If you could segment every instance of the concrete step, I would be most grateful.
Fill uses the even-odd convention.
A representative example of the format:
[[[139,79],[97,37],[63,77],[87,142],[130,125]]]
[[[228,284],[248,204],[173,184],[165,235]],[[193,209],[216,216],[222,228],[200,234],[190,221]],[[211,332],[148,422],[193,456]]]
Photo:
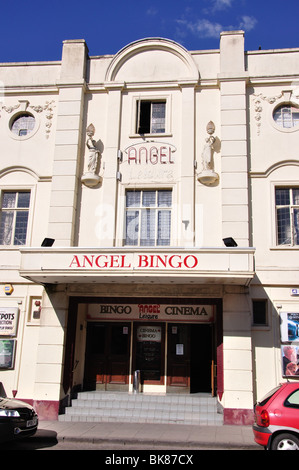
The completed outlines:
[[[112,422],[133,422],[168,423],[206,425],[219,425],[223,424],[223,419],[222,414],[217,413],[217,399],[207,394],[181,395],[169,394],[170,395],[137,393],[109,392],[96,392],[84,392],[78,393],[77,399],[72,400],[72,406],[65,408],[65,414],[59,416],[59,421]]]

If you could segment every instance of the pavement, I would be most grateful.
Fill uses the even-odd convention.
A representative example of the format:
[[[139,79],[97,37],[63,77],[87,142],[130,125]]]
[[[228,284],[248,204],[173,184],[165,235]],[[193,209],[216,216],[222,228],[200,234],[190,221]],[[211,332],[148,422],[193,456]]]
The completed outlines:
[[[178,424],[127,423],[123,422],[99,422],[95,423],[79,422],[40,421],[36,437],[47,439],[53,438],[59,442],[64,441],[95,443],[111,445],[122,450],[127,446],[139,448],[148,446],[150,449],[156,447],[163,449],[228,449],[250,449],[261,450],[261,447],[254,442],[253,434],[251,426],[228,425],[216,426],[202,426]]]

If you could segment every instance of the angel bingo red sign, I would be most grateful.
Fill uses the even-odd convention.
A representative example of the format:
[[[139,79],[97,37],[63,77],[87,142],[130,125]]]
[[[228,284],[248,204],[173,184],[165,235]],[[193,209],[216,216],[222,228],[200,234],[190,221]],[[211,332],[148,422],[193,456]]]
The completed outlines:
[[[198,268],[199,262],[198,256],[191,254],[145,254],[132,253],[128,254],[74,254],[69,264],[69,268],[76,269],[99,269],[103,270],[108,269],[126,270],[141,269],[158,269],[181,270],[192,270]]]

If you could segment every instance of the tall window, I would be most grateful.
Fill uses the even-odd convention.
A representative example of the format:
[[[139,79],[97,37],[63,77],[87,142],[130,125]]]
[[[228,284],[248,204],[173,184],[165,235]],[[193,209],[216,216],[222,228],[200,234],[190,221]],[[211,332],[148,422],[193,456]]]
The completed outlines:
[[[30,191],[4,191],[2,194],[1,210],[0,217],[0,245],[24,245],[26,242],[27,231],[30,200]]]
[[[299,188],[276,188],[275,192],[276,206],[277,234],[277,245],[299,245]]]
[[[165,133],[165,121],[166,101],[137,100],[137,110],[136,117],[137,115],[136,126],[136,133],[140,134],[153,133],[153,134],[160,133]]]
[[[253,326],[266,326],[267,324],[267,300],[265,299],[260,299],[256,300],[252,300],[253,312]]]
[[[126,229],[125,244],[136,246],[169,246],[171,237],[171,220],[172,190],[128,190],[126,193]]]

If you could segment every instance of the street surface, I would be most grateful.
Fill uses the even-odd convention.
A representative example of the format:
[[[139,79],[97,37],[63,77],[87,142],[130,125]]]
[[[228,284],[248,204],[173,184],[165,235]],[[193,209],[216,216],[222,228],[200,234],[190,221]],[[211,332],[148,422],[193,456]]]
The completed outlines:
[[[113,450],[122,452],[123,451],[133,450],[137,451],[163,451],[162,454],[173,453],[178,453],[177,449],[169,445],[166,450],[164,446],[152,445],[139,443],[134,445],[132,443],[120,445],[115,443],[99,442],[94,443],[83,441],[57,441],[55,437],[51,438],[47,435],[44,439],[39,433],[38,437],[27,438],[21,441],[8,443],[0,444],[0,451],[10,450],[11,451],[38,450],[45,450],[49,451],[54,450],[70,450],[109,451]],[[263,450],[261,446],[254,445],[240,447],[231,445],[215,446],[190,447],[186,446],[182,449],[180,449],[179,453],[183,455],[188,455],[192,453],[192,451],[207,450]]]

